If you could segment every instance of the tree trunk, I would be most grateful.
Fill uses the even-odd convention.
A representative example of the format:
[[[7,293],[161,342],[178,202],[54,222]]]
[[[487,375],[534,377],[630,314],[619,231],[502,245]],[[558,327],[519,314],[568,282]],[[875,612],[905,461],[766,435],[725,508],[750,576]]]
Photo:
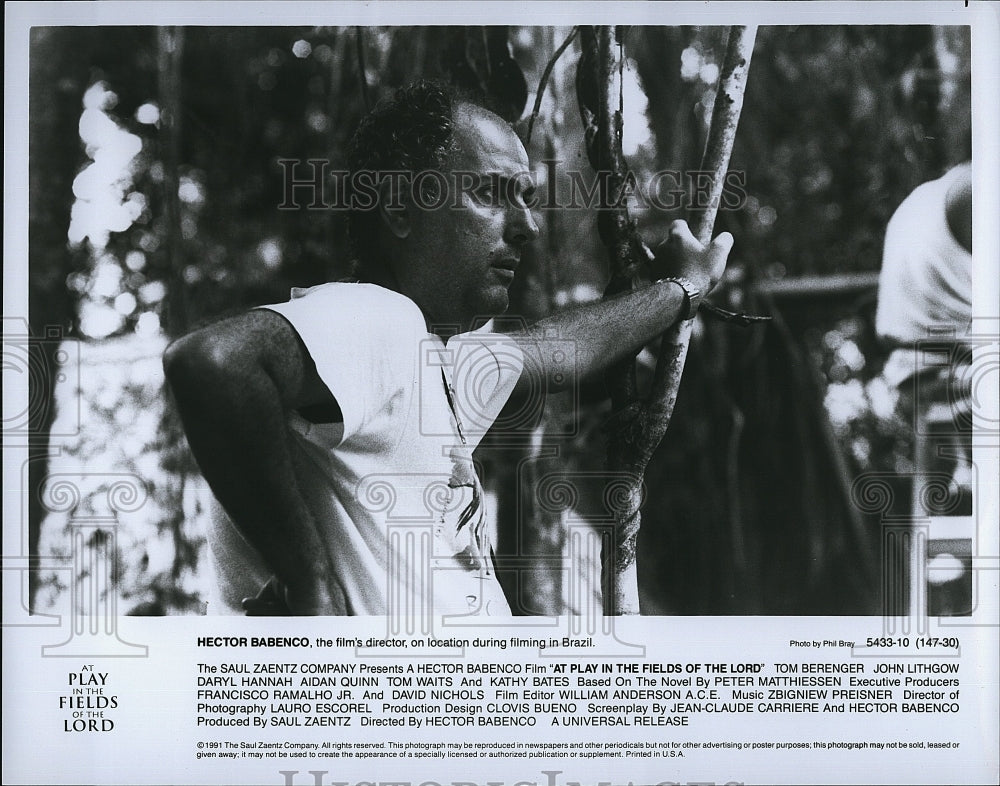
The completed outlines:
[[[650,394],[645,400],[638,395],[634,359],[629,359],[612,369],[608,379],[613,408],[608,454],[609,470],[623,481],[615,496],[615,524],[603,554],[605,612],[611,614],[638,614],[639,610],[636,564],[636,539],[640,527],[644,469],[670,423],[688,349],[693,320],[677,323],[663,338]],[[583,53],[578,74],[578,95],[587,136],[588,158],[601,180],[601,209],[598,219],[599,233],[609,252],[611,279],[605,294],[610,295],[636,287],[641,247],[626,206],[620,197],[628,179],[621,146],[620,56],[616,61],[613,51],[614,38],[610,27],[582,30]],[[691,215],[692,231],[703,244],[710,241],[739,118],[756,28],[732,27],[701,170],[713,172],[713,186],[705,209]]]

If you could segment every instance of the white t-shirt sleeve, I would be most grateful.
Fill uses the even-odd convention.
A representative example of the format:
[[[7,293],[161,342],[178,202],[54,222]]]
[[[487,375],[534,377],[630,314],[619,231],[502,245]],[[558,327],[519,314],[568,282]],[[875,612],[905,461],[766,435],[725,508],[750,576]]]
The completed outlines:
[[[293,290],[291,300],[285,303],[262,306],[283,316],[295,329],[314,362],[319,376],[336,400],[343,416],[343,442],[360,432],[390,405],[400,405],[412,392],[417,354],[414,348],[416,338],[425,333],[423,318],[415,305],[407,298],[375,285],[347,283],[331,283],[304,290]]]

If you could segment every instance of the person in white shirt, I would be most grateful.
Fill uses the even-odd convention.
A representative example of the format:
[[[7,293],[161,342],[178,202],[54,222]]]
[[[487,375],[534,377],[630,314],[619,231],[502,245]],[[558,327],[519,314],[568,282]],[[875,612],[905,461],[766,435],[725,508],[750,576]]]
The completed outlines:
[[[922,184],[908,195],[894,213],[887,226],[879,284],[876,324],[877,333],[892,346],[913,346],[914,342],[929,338],[932,330],[951,329],[960,337],[967,331],[972,318],[972,234],[971,221],[972,181],[971,164],[966,162],[951,169],[939,178]]]
[[[533,189],[526,152],[512,128],[493,113],[461,99],[437,83],[422,82],[403,89],[372,112],[359,127],[349,156],[353,173],[368,172],[377,188],[352,192],[351,232],[360,257],[359,283],[330,283],[295,293],[289,302],[252,310],[183,336],[168,348],[163,362],[191,448],[226,516],[217,516],[210,539],[226,602],[234,611],[241,594],[253,594],[271,575],[267,593],[283,613],[322,615],[413,613],[468,615],[511,613],[495,575],[482,490],[471,453],[517,385],[538,385],[527,375],[540,375],[551,390],[620,359],[693,313],[724,272],[733,237],[724,232],[707,247],[697,242],[684,222],[676,222],[656,253],[654,284],[620,296],[565,311],[512,335],[495,334],[479,327],[508,308],[508,291],[524,249],[539,233],[532,215]],[[449,190],[445,206],[435,209],[443,182]],[[565,353],[566,339],[577,352]]]
[[[972,162],[964,162],[948,170],[940,178],[921,184],[908,195],[894,213],[887,226],[878,292],[875,331],[890,352],[883,369],[883,379],[898,392],[897,410],[901,418],[912,423],[915,444],[913,461],[915,474],[948,474],[955,490],[938,509],[966,513],[971,501],[972,464],[971,441],[972,396],[972,348],[966,340],[972,320],[973,280],[972,231]],[[916,485],[914,490],[913,513],[929,513]]]

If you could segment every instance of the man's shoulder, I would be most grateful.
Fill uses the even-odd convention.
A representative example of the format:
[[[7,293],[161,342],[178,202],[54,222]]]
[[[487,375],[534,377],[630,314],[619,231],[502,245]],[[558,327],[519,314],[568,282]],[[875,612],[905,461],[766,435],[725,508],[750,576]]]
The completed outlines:
[[[294,301],[306,298],[329,300],[340,300],[346,302],[383,303],[401,306],[408,304],[415,306],[410,299],[399,293],[378,285],[356,281],[333,281],[307,287],[292,287],[290,294],[289,301]]]
[[[405,296],[381,286],[365,283],[336,281],[305,288],[293,288],[288,300],[257,307],[280,313],[294,323],[300,319],[318,320],[329,325],[341,324],[345,327],[374,328],[381,326],[404,326],[410,330],[424,326],[422,314],[414,302]]]
[[[423,332],[424,326],[423,316],[416,304],[406,296],[384,287],[369,283],[336,281],[305,288],[293,288],[288,301],[263,307],[281,312],[287,309],[306,310],[331,319],[343,318],[355,326],[394,326]]]

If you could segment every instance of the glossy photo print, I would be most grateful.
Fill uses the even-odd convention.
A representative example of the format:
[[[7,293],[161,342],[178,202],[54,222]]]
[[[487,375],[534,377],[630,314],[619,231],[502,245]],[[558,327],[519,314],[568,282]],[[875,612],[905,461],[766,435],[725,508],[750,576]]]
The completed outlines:
[[[537,16],[505,2],[444,10],[425,3],[40,5],[8,4],[4,280],[4,711],[24,720],[4,728],[4,782],[336,784],[834,783],[987,783],[996,777],[998,272],[996,114],[998,16],[987,4],[746,4],[741,7],[618,3],[616,10],[540,3]],[[28,737],[54,740],[43,758]]]

